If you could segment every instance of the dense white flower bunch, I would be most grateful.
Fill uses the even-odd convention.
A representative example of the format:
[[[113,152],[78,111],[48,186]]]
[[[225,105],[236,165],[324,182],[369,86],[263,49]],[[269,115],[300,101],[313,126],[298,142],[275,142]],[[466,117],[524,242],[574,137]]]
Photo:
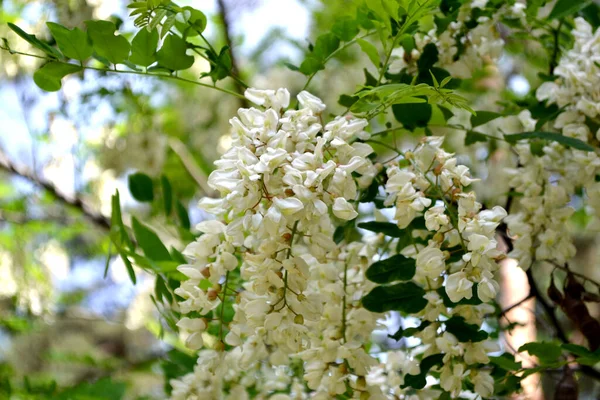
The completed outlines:
[[[507,171],[512,177],[510,184],[516,192],[522,194],[518,201],[518,207],[507,219],[509,232],[513,238],[514,249],[510,255],[518,260],[523,268],[528,268],[534,260],[554,262],[562,266],[576,254],[570,233],[565,228],[574,210],[570,205],[573,198],[581,187],[586,195],[582,197],[590,206],[588,211],[594,218],[593,225],[597,226],[600,213],[599,193],[600,185],[596,178],[600,171],[600,159],[596,152],[569,148],[554,142],[543,147],[541,156],[532,154],[531,146],[525,142],[516,145],[520,166]],[[585,118],[596,118],[600,109],[600,97],[596,91],[600,81],[600,70],[595,63],[600,59],[600,32],[592,33],[592,27],[584,20],[578,17],[573,35],[575,40],[574,47],[564,54],[554,72],[558,80],[541,84],[536,93],[538,100],[556,104],[564,110],[553,123],[553,127],[562,131],[562,135],[590,143],[594,142],[599,132],[591,132]],[[536,121],[532,119],[529,111],[523,111],[519,117],[529,131],[533,131]]]
[[[540,101],[547,100],[550,104],[554,103],[561,107],[568,106],[570,110],[575,110],[584,115],[593,118],[600,114],[600,94],[597,89],[600,82],[600,68],[598,64],[600,60],[600,29],[594,32],[590,24],[582,18],[575,18],[575,28],[572,32],[574,39],[573,48],[565,52],[554,71],[554,75],[559,78],[555,81],[545,82],[537,89],[537,96]]]
[[[520,2],[506,3],[492,13],[488,12],[484,13],[488,0],[462,2],[455,18],[447,22],[447,26],[441,32],[435,24],[426,32],[419,32],[414,37],[414,47],[408,54],[404,47],[400,47],[392,52],[395,58],[390,69],[398,71],[406,67],[412,72],[416,71],[418,61],[429,43],[436,45],[438,53],[438,61],[436,65],[447,70],[455,78],[469,78],[474,71],[483,67],[485,63],[493,63],[501,57],[504,44],[497,27],[500,18],[524,19],[526,4]]]
[[[493,307],[486,303],[495,298],[499,288],[493,274],[498,268],[496,260],[504,257],[497,248],[495,230],[506,214],[503,208],[497,206],[490,210],[481,210],[482,205],[476,201],[474,192],[463,191],[474,181],[469,175],[468,168],[457,164],[457,159],[441,148],[443,137],[426,137],[414,151],[405,153],[405,159],[401,161],[402,166],[390,166],[387,171],[388,180],[385,188],[388,195],[385,203],[395,206],[395,217],[400,228],[408,228],[417,216],[424,216],[425,230],[414,230],[413,243],[400,250],[403,255],[416,258],[416,272],[413,281],[425,289],[427,304],[424,309],[415,315],[428,326],[416,335],[421,340],[425,356],[443,353],[440,382],[443,389],[456,395],[462,391],[462,379],[469,374],[477,393],[483,397],[489,397],[493,391],[493,379],[488,372],[480,370],[478,365],[489,362],[487,353],[496,349],[494,342],[487,340],[475,342],[459,340],[449,329],[443,330],[446,321],[457,320],[480,327],[485,315],[493,312]],[[416,244],[419,237],[429,239]],[[449,299],[451,308],[444,299],[445,295]]]
[[[339,116],[323,127],[321,115],[326,106],[317,98],[304,91],[298,95],[299,110],[287,109],[290,97],[286,90],[264,91],[249,89],[245,96],[267,109],[241,109],[238,117],[232,119],[234,146],[216,163],[218,167],[209,178],[209,184],[221,193],[222,199],[202,199],[201,206],[218,218],[197,225],[203,235],[184,250],[192,263],[178,267],[188,278],[175,292],[184,299],[179,305],[184,316],[177,324],[187,335],[187,346],[197,349],[203,347],[209,322],[203,315],[220,310],[218,338],[211,337],[213,350],[201,350],[195,372],[173,382],[173,399],[216,398],[247,398],[247,387],[265,397],[280,385],[289,389],[280,399],[305,398],[328,399],[347,392],[349,386],[356,396],[386,399],[388,395],[405,393],[401,386],[406,374],[419,374],[419,363],[410,355],[399,355],[382,364],[365,349],[381,315],[362,308],[361,301],[375,285],[364,276],[379,250],[385,247],[382,235],[368,236],[362,241],[334,240],[335,226],[359,216],[352,204],[380,171],[368,158],[373,148],[355,139],[368,139],[365,120]],[[416,336],[422,341],[417,354],[424,356],[443,354],[440,383],[443,389],[458,395],[462,389],[462,378],[469,375],[477,393],[489,397],[494,387],[490,374],[473,367],[488,361],[487,353],[496,349],[491,341],[461,341],[444,327],[452,321],[478,327],[494,308],[486,304],[495,297],[499,287],[493,276],[500,254],[493,233],[506,213],[499,207],[483,211],[472,193],[463,190],[473,182],[466,167],[441,148],[443,137],[430,137],[387,167],[386,206],[394,207],[398,227],[407,229],[416,218],[423,218],[425,227],[412,238],[412,246],[394,246],[405,256],[415,259],[416,273],[412,281],[424,289],[426,306],[414,315],[428,324]],[[235,297],[233,320],[227,326],[223,318],[224,303]],[[240,287],[231,288],[232,280],[239,267]],[[300,376],[294,365],[302,365]]]
[[[182,318],[178,325],[189,334],[187,344],[194,349],[204,345],[203,335],[208,323],[202,316],[216,309],[235,294],[234,317],[230,324],[219,328],[220,341],[214,347],[218,350],[231,346],[228,352],[201,351],[195,374],[174,383],[174,398],[194,398],[189,393],[210,393],[217,399],[224,382],[254,386],[249,371],[266,361],[276,368],[289,365],[294,356],[305,362],[304,379],[317,398],[328,398],[345,392],[347,383],[360,391],[368,390],[364,382],[369,367],[377,362],[364,349],[376,324],[377,315],[360,308],[360,300],[372,286],[363,276],[376,248],[373,244],[356,242],[338,246],[333,239],[336,223],[354,219],[358,215],[353,204],[361,190],[368,187],[379,171],[367,157],[374,151],[368,144],[353,142],[356,138],[367,139],[366,121],[349,117],[338,117],[323,127],[321,114],[326,107],[320,100],[307,92],[298,94],[299,109],[287,109],[290,98],[288,90],[266,91],[247,89],[246,98],[265,109],[241,109],[238,117],[232,119],[233,146],[216,164],[218,168],[209,176],[209,185],[220,192],[222,199],[203,199],[200,206],[218,218],[198,225],[203,235],[184,252],[193,262],[178,269],[189,278],[175,292],[185,300],[180,303],[182,313],[199,316]],[[230,276],[239,267],[242,288],[231,288]],[[203,289],[201,283],[206,278],[212,285]]]

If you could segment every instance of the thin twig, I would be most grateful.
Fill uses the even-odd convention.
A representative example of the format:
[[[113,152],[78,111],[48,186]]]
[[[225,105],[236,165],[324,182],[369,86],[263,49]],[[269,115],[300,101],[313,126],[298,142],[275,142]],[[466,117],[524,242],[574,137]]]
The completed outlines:
[[[530,292],[526,297],[516,303],[515,303],[503,310],[502,311],[499,315],[498,317],[501,317],[508,313],[510,311],[520,306],[525,302],[530,299],[535,297],[533,293]]]
[[[145,76],[150,76],[175,80],[213,89],[226,93],[241,99],[245,97],[242,94],[235,92],[216,86],[197,81],[184,78],[174,75],[170,75],[131,70],[117,70],[115,64],[115,69],[111,70],[111,69],[86,66],[78,66],[85,70],[94,70],[103,72],[114,73],[129,74]],[[60,61],[56,59],[17,51],[1,46],[0,49],[7,51],[12,54],[16,54],[21,55],[38,58],[61,64],[74,66],[76,64]]]
[[[240,74],[237,57],[234,51],[233,42],[230,33],[230,23],[228,10],[224,0],[218,0],[217,2],[223,25],[224,38],[229,50],[231,61],[231,75],[234,80],[237,91],[243,95],[247,86],[238,78]],[[243,107],[248,107],[248,102],[246,98],[240,98],[240,105]]]
[[[69,206],[76,208],[87,218],[99,227],[105,230],[110,230],[110,221],[106,217],[95,210],[78,195],[70,196],[57,189],[54,184],[42,178],[36,176],[25,167],[18,167],[10,161],[4,152],[0,151],[0,169],[25,179],[49,192],[55,199]]]
[[[210,197],[215,197],[216,193],[208,184],[207,177],[195,161],[194,158],[185,145],[178,138],[169,138],[168,143],[171,148],[180,159],[185,168],[204,193]]]

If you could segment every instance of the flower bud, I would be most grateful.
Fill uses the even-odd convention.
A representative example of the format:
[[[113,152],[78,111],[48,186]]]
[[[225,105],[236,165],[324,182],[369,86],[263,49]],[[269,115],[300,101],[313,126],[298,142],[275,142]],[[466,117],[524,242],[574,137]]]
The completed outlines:
[[[218,296],[218,292],[212,288],[208,290],[207,295],[207,296],[210,301],[214,301]]]
[[[301,325],[304,324],[304,319],[302,315],[301,314],[297,314],[294,318],[294,323]]]
[[[366,380],[364,376],[358,376],[357,379],[356,383],[356,387],[361,390],[364,390],[366,386]]]

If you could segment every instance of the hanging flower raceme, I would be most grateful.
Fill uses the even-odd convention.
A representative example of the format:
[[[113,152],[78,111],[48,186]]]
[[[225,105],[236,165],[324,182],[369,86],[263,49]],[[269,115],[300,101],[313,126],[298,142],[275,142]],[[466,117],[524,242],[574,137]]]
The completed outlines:
[[[588,150],[580,148],[567,147],[557,142],[548,143],[541,150],[541,154],[533,154],[530,143],[523,141],[515,146],[519,157],[519,166],[508,171],[511,177],[510,184],[514,191],[521,194],[507,221],[514,248],[510,256],[516,258],[523,268],[529,268],[534,261],[548,261],[563,267],[575,254],[576,250],[571,236],[566,227],[575,210],[570,205],[574,198],[589,204],[588,212],[592,218],[591,227],[599,226],[600,206],[597,199],[600,187],[597,177],[600,172],[600,158],[590,145]],[[561,131],[562,135],[586,143],[591,143],[598,139],[600,131],[591,132],[585,118],[595,118],[600,111],[600,97],[597,88],[600,83],[600,69],[594,60],[599,59],[600,30],[592,31],[592,27],[583,18],[576,18],[573,36],[575,40],[573,48],[566,52],[554,70],[557,80],[543,83],[536,92],[538,100],[558,105],[562,111],[549,125]],[[519,117],[532,131],[537,121],[531,118],[530,112],[526,110]]]
[[[201,351],[195,376],[203,375],[201,382],[218,391],[222,381],[238,382],[265,359],[273,367],[288,366],[293,359],[303,360],[306,365],[304,376],[309,389],[326,397],[346,392],[346,384],[360,385],[369,367],[377,362],[364,349],[376,324],[377,315],[360,308],[360,299],[372,285],[364,277],[364,272],[374,254],[375,246],[365,243],[336,244],[333,238],[336,224],[358,217],[355,205],[359,192],[369,186],[378,172],[368,157],[374,151],[368,144],[353,141],[368,138],[365,128],[368,121],[347,117],[338,117],[323,127],[321,114],[325,107],[321,100],[307,92],[298,94],[298,109],[287,109],[290,100],[288,90],[266,91],[248,89],[246,98],[266,109],[241,109],[238,116],[232,119],[233,147],[216,162],[217,168],[209,177],[209,185],[221,194],[221,199],[203,199],[199,205],[217,219],[203,222],[196,227],[204,234],[184,250],[191,262],[178,268],[187,278],[175,292],[185,300],[180,302],[181,311],[188,315],[179,322],[180,328],[188,334],[187,344],[196,349],[203,345],[202,334],[211,325],[207,314],[218,320],[217,342],[213,347],[227,352]],[[196,378],[188,376],[175,384],[180,399],[192,391],[202,393]],[[215,357],[219,359],[219,368],[226,364],[229,373],[213,373],[210,366]],[[223,312],[228,309],[235,312],[230,322],[223,319]]]
[[[411,238],[408,242],[399,241],[396,247],[400,254],[415,260],[415,274],[405,288],[424,293],[425,303],[419,306],[420,310],[411,314],[423,321],[416,334],[421,343],[416,353],[422,353],[423,360],[427,357],[440,370],[440,387],[456,396],[462,391],[464,378],[469,376],[477,394],[485,398],[493,394],[493,379],[489,373],[480,369],[480,365],[490,362],[487,353],[498,350],[496,343],[487,339],[487,334],[480,330],[485,315],[493,312],[494,308],[488,303],[495,298],[500,286],[493,277],[498,268],[497,261],[505,256],[497,249],[495,230],[506,215],[505,210],[500,207],[482,211],[482,205],[476,201],[474,192],[466,192],[465,188],[473,182],[465,166],[457,165],[457,160],[441,148],[443,137],[426,137],[413,151],[404,153],[404,159],[393,163],[387,169],[387,182],[385,189],[388,194],[385,204],[395,207],[395,219],[399,228],[405,229]],[[412,361],[405,365],[403,378],[386,371],[388,379],[400,380],[403,387],[424,387],[413,380],[420,374],[414,367],[414,358],[407,358]]]

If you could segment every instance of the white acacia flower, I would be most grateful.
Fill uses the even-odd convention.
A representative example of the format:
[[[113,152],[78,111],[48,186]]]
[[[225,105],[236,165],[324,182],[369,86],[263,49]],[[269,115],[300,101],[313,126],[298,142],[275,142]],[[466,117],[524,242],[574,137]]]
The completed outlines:
[[[448,276],[446,283],[445,289],[447,294],[451,301],[455,303],[459,302],[462,298],[470,299],[472,296],[472,289],[473,283],[467,277],[466,273],[461,271]]]
[[[473,384],[475,388],[476,393],[480,395],[483,398],[487,398],[493,395],[494,389],[494,379],[488,371],[477,370],[471,379]]]
[[[274,203],[282,214],[287,216],[292,215],[299,211],[301,211],[304,207],[303,203],[298,199],[294,197],[283,198],[285,199],[274,198]]]
[[[488,271],[483,271],[483,278],[478,282],[477,289],[477,295],[480,300],[484,302],[488,302],[495,299],[500,287],[497,281],[493,279],[492,273]]]
[[[460,363],[454,364],[445,364],[442,368],[440,376],[440,386],[445,390],[452,393],[453,396],[457,396],[460,392],[462,388],[463,379],[466,374],[465,367],[464,365]]]
[[[319,98],[306,91],[301,91],[297,97],[299,102],[302,107],[307,108],[311,110],[315,113],[319,113],[326,109],[326,105]]]
[[[352,205],[345,198],[339,197],[335,199],[332,209],[335,216],[341,219],[346,220],[351,220],[357,217],[358,214]]]
[[[248,88],[244,94],[247,99],[256,104],[259,105],[276,110],[288,107],[290,99],[290,95],[287,89],[267,90],[263,90]]]
[[[438,247],[426,247],[419,252],[416,259],[416,264],[418,273],[429,278],[436,278],[440,276],[442,272],[444,272],[446,267],[444,254]]]

